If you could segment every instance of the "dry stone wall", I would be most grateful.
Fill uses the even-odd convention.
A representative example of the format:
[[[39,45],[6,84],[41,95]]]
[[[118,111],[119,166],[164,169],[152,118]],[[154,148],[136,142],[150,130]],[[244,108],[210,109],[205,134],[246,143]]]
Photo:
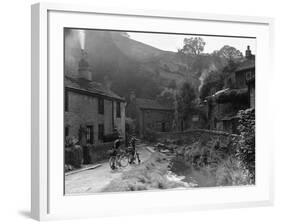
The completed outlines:
[[[223,144],[228,144],[229,142],[230,141],[235,142],[239,142],[238,141],[240,137],[239,135],[233,134],[226,132],[213,130],[197,129],[191,129],[193,130],[189,130],[182,132],[160,132],[156,133],[156,138],[158,142],[173,141],[175,141],[175,143],[180,145],[183,144],[189,145],[199,141],[201,142],[218,141]]]

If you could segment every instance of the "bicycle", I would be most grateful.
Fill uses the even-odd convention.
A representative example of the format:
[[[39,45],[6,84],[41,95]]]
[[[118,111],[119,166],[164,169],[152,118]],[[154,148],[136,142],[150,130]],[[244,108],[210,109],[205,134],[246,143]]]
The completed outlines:
[[[114,152],[114,150],[112,150],[113,152],[110,157],[109,160],[109,165],[112,170],[118,169],[119,168],[128,166],[129,162],[129,159],[130,153],[126,151],[128,150],[120,150],[120,153]]]

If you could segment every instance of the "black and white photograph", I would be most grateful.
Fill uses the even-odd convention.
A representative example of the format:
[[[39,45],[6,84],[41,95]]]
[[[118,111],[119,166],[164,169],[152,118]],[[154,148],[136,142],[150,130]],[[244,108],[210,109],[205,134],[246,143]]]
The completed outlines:
[[[64,28],[64,128],[64,190],[65,195],[75,195],[114,192],[144,191],[199,188],[208,187],[255,186],[255,82],[256,38],[244,36],[222,36],[198,34],[161,33],[71,28]]]

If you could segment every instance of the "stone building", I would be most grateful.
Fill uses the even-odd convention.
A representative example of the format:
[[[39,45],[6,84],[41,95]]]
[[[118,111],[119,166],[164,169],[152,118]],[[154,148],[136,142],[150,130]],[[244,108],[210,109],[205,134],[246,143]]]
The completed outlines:
[[[209,128],[215,130],[225,131],[231,133],[237,133],[238,119],[237,114],[239,110],[243,110],[249,108],[248,94],[248,90],[244,88],[240,89],[230,89],[226,88],[217,92],[213,95],[207,98],[208,104],[208,112]]]
[[[235,72],[228,77],[225,81],[225,88],[215,93],[211,96],[207,97],[208,107],[208,112],[209,128],[212,129],[230,132],[231,133],[237,133],[238,119],[237,114],[239,110],[244,110],[251,107],[254,107],[255,103],[255,55],[252,54],[249,45],[246,51],[246,57],[244,61],[240,63]]]
[[[66,74],[64,78],[64,99],[65,121],[65,136],[74,136],[79,138],[81,144],[95,144],[103,142],[104,136],[113,133],[115,127],[124,138],[125,136],[125,99],[119,96],[110,90],[110,88],[100,83],[92,81],[92,72],[84,54],[80,62],[77,77],[70,77]]]
[[[155,100],[142,98],[136,98],[134,92],[131,92],[130,100],[126,108],[126,113],[127,117],[132,119],[135,121],[136,131],[140,136],[140,137],[144,137],[147,130],[150,130],[158,132],[168,132],[172,130],[172,128],[174,117],[174,108],[161,104]]]
[[[199,103],[198,103],[194,109],[194,112],[191,112],[191,115],[188,123],[185,127],[185,128],[180,131],[183,131],[187,129],[205,129],[207,126],[207,110],[208,108],[206,103],[201,102]]]
[[[248,96],[250,104],[250,108],[255,108],[255,69],[254,65],[250,65],[248,69],[245,71],[246,81],[248,89]]]

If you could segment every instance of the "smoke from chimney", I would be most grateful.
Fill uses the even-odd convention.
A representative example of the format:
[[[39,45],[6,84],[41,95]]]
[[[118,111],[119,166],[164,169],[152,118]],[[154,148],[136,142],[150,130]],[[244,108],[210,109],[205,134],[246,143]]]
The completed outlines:
[[[84,50],[85,48],[85,30],[78,30],[78,36],[81,49]]]
[[[210,72],[215,71],[217,70],[216,65],[213,63],[211,63],[207,69],[203,69],[201,72],[201,74],[199,78],[200,84],[198,87],[198,91],[200,92],[202,87],[203,87],[205,80],[209,74]]]
[[[203,88],[205,78],[206,78],[208,74],[208,70],[204,69],[201,73],[200,78],[199,76],[200,85],[198,86],[198,90],[200,93],[202,86]]]

